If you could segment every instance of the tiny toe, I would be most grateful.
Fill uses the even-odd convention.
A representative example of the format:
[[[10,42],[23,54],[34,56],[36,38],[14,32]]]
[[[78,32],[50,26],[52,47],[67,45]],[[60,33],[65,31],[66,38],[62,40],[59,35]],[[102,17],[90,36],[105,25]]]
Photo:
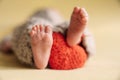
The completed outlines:
[[[33,37],[35,33],[34,33],[33,29],[30,33],[30,36]]]
[[[52,33],[52,30],[50,26],[45,26],[45,32],[48,33]]]
[[[40,26],[38,25],[36,26],[37,30],[37,34],[41,33],[40,32]]]
[[[36,27],[34,26],[33,25],[32,30],[36,31]]]
[[[73,14],[75,14],[79,12],[80,11],[80,7],[74,7]]]
[[[39,25],[39,29],[42,33],[43,29],[42,25]]]
[[[39,25],[39,28],[40,32],[44,32],[44,27],[41,25]]]
[[[40,25],[39,26],[39,31],[40,31],[39,35],[42,39],[43,38],[45,31],[44,30],[44,26]]]
[[[36,28],[37,33],[39,29],[39,26],[38,25],[35,26]]]
[[[88,15],[87,11],[83,8],[81,8],[80,13],[82,17],[88,17]]]
[[[35,25],[37,31],[39,28],[39,26],[37,25]]]

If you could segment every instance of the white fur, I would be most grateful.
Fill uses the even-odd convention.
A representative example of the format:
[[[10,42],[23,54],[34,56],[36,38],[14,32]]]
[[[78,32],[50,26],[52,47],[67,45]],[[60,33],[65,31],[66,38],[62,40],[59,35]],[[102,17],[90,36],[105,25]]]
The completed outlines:
[[[96,49],[95,42],[93,36],[88,30],[89,29],[85,29],[84,34],[83,41],[83,45],[88,53],[90,57],[91,56],[94,55],[96,53]]]

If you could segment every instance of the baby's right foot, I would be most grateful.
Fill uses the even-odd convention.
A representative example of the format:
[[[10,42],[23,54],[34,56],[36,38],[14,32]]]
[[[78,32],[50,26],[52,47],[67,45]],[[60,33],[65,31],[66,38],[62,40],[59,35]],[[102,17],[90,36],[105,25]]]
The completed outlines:
[[[80,43],[81,39],[81,37],[86,26],[88,21],[88,15],[85,9],[83,8],[75,7],[71,16],[71,19],[69,27],[67,33],[67,42],[69,46],[73,46],[79,43]]]
[[[31,43],[33,54],[34,60],[37,68],[42,69],[43,69],[47,66],[50,55],[51,49],[53,42],[52,33],[52,29],[50,27],[46,26],[44,27],[40,25],[37,25],[33,27],[31,33],[30,31]]]

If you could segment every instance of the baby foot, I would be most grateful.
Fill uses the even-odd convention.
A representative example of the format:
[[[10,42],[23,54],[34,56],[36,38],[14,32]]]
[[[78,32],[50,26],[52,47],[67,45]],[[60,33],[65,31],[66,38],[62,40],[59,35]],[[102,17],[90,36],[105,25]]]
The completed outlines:
[[[87,24],[88,20],[88,15],[85,9],[83,8],[75,7],[71,16],[71,19],[69,27],[67,33],[67,42],[69,46],[72,46],[77,44],[80,43],[82,34]]]
[[[31,43],[33,54],[34,60],[37,68],[42,69],[43,69],[47,66],[50,55],[51,49],[53,42],[52,33],[52,29],[48,26],[44,26],[44,27],[40,25],[37,25],[33,27],[31,33],[30,31]]]

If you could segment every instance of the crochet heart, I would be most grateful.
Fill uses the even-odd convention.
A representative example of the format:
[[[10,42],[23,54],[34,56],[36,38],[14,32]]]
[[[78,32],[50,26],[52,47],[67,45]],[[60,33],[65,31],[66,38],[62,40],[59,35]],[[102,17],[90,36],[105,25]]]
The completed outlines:
[[[71,47],[68,46],[63,35],[60,33],[55,33],[54,31],[53,36],[53,44],[50,57],[49,62],[49,64],[50,68],[55,69],[64,70],[68,70],[82,67],[84,64],[87,58],[87,55],[84,49],[79,45],[78,45]]]

